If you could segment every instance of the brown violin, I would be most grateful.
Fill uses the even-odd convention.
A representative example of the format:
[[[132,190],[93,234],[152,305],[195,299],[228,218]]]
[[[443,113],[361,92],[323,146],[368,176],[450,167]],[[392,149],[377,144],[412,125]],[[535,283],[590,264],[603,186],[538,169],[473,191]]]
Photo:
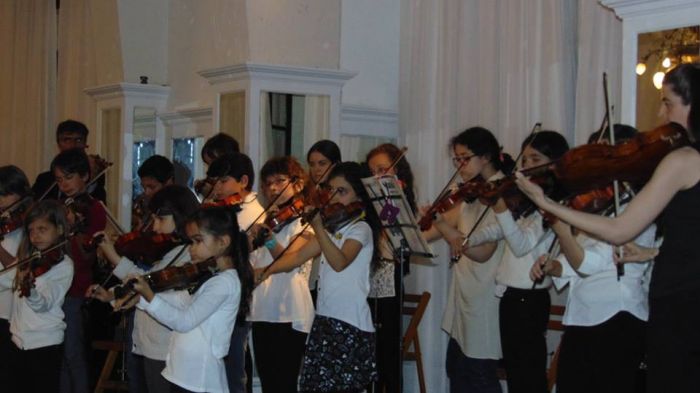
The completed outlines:
[[[472,181],[460,184],[458,189],[437,200],[421,218],[418,222],[419,227],[423,231],[430,229],[437,214],[441,214],[451,210],[462,202],[466,202],[473,201],[477,196],[483,192],[484,180],[474,180]]]
[[[0,240],[2,240],[5,235],[23,226],[25,216],[29,209],[32,205],[30,197],[26,197],[19,200],[4,210],[0,215]]]
[[[323,206],[319,211],[325,229],[330,233],[334,233],[359,218],[364,214],[364,203],[357,201],[344,206],[342,203],[335,203]]]
[[[150,231],[150,232],[133,231],[120,236],[115,240],[114,245],[115,251],[120,255],[129,259],[138,264],[147,265],[151,266],[162,259],[168,252],[178,245],[182,244],[182,240],[173,234],[161,234]],[[92,239],[90,248],[94,249],[103,240],[103,235],[99,235]]]
[[[180,266],[173,266],[144,275],[143,277],[154,292],[160,292],[173,289],[176,290],[188,289],[200,285],[205,281],[213,276],[217,271],[217,265],[216,258],[212,257],[203,261],[195,263],[187,263]],[[114,288],[115,299],[121,299],[135,295],[133,286],[137,280],[131,279],[123,285]]]
[[[28,297],[35,283],[36,278],[41,276],[63,260],[65,254],[64,250],[67,240],[62,242],[44,251],[38,251],[28,257],[21,260],[14,264],[3,269],[2,272],[15,267],[24,272],[28,270],[32,273],[23,275],[23,279],[14,283],[13,289],[19,291],[19,297]]]
[[[239,194],[236,193],[227,197],[223,199],[208,203],[204,203],[200,206],[203,208],[211,207],[230,206],[236,206],[244,202],[244,198]]]

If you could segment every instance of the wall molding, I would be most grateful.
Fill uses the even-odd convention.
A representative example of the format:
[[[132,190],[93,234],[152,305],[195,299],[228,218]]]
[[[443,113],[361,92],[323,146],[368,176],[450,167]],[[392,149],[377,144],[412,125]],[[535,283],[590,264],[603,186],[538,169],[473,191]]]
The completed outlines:
[[[188,123],[198,123],[211,121],[213,118],[213,107],[202,107],[200,108],[195,108],[179,110],[174,112],[162,113],[157,114],[158,118],[167,126],[173,126]]]
[[[212,85],[229,82],[252,79],[282,81],[289,82],[302,82],[323,85],[341,86],[348,80],[357,74],[351,71],[330,69],[256,63],[247,62],[239,64],[207,69],[196,72],[208,81]]]
[[[346,135],[359,135],[395,138],[399,138],[399,117],[398,112],[390,110],[366,106],[356,105],[343,105],[341,108],[341,134]]]
[[[165,86],[123,82],[114,84],[104,85],[83,89],[84,92],[97,101],[123,97],[152,99],[157,100],[166,100],[170,93],[170,86]]]
[[[646,15],[651,15],[661,11],[666,12],[693,7],[697,7],[697,0],[599,0],[600,4],[614,10],[617,16],[623,19],[625,18]]]

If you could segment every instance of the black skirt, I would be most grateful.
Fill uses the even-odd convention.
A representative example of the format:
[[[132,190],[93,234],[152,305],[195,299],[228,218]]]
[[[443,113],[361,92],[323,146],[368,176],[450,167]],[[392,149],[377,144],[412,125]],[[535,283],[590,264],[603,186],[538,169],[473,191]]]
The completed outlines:
[[[363,390],[373,381],[377,379],[375,355],[375,342],[374,333],[363,331],[345,322],[331,318],[317,315],[314,320],[306,347],[301,370],[299,384],[299,390],[303,392],[331,392],[341,390]]]

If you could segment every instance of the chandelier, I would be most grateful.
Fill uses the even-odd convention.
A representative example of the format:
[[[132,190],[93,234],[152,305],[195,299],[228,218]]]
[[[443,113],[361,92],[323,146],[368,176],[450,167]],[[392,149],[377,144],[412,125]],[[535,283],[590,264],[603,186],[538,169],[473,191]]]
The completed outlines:
[[[649,33],[650,37],[650,47],[643,56],[641,56],[635,70],[637,75],[641,76],[646,72],[649,65],[656,65],[656,71],[652,78],[652,82],[657,89],[661,89],[664,76],[666,71],[673,66],[683,63],[697,62],[700,58],[700,26],[692,26],[659,32]]]

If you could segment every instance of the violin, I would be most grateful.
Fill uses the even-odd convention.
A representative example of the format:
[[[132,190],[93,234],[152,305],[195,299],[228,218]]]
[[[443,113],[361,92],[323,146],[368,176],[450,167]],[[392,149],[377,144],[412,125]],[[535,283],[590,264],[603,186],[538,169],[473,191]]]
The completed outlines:
[[[230,206],[236,206],[244,202],[244,198],[240,194],[236,193],[227,197],[223,199],[208,203],[204,203],[200,206],[203,208],[211,207]]]
[[[284,227],[296,219],[303,216],[305,204],[302,198],[294,198],[280,206],[279,210],[265,219],[264,224],[266,228],[262,228],[253,239],[252,244],[253,251],[254,250],[262,246],[269,235],[270,230],[275,233],[279,233]]]
[[[150,231],[149,232],[133,231],[120,236],[115,240],[114,245],[115,251],[120,255],[129,259],[138,264],[147,265],[151,266],[162,259],[167,253],[182,242],[176,235],[170,234],[161,234]],[[95,249],[105,236],[99,235],[92,239],[90,246],[91,249]]]
[[[0,241],[7,234],[23,226],[25,216],[29,209],[32,205],[30,197],[26,197],[19,200],[4,210],[0,215]]]
[[[196,193],[200,195],[207,196],[211,193],[216,182],[216,178],[208,177],[202,179],[197,179],[194,183],[194,189]]]
[[[360,217],[364,214],[364,204],[358,201],[345,205],[338,203],[328,204],[319,209],[319,213],[322,219],[324,228],[331,233],[336,233],[336,232]]]
[[[452,209],[462,202],[471,202],[482,192],[484,181],[482,180],[476,180],[460,184],[458,188],[454,191],[437,200],[421,218],[418,222],[421,232],[430,229],[437,213],[444,213]]]
[[[197,263],[189,263],[179,266],[173,266],[144,275],[143,277],[154,292],[160,292],[173,289],[188,289],[199,286],[214,275],[217,271],[217,265],[216,258],[212,257]],[[137,282],[134,278],[122,285],[114,288],[114,294],[116,299],[122,299],[128,296],[135,296],[133,285]]]
[[[22,280],[14,283],[14,289],[19,291],[19,297],[28,297],[35,283],[35,279],[48,272],[51,268],[59,263],[63,260],[65,254],[64,249],[66,242],[64,241],[44,252],[37,252],[26,259],[17,263],[19,269],[23,271],[29,270],[32,274],[25,274]]]
[[[612,185],[608,185],[607,187],[592,190],[586,193],[580,194],[570,199],[567,205],[576,210],[591,213],[597,213],[606,209],[607,209],[614,200],[614,189]]]

